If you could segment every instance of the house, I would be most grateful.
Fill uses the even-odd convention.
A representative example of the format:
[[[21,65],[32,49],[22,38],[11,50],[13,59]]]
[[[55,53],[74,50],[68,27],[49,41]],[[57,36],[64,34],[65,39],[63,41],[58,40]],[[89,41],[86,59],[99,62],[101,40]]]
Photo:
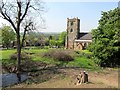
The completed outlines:
[[[87,49],[85,48],[89,45],[88,44],[92,42],[92,37],[91,33],[87,32],[80,32],[80,19],[76,18],[72,18],[72,19],[67,18],[67,30],[66,28],[67,32],[65,46],[65,48],[68,49],[80,50]]]

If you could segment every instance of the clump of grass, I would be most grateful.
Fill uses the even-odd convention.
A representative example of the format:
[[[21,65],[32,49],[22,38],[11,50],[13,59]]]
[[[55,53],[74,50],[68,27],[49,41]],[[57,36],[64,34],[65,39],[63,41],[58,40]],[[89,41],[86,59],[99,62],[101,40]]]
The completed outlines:
[[[71,52],[72,54],[72,52],[64,50],[51,50],[49,51],[44,53],[43,56],[43,57],[52,58],[55,60],[62,61],[73,61],[74,59],[70,54]]]
[[[92,57],[92,53],[91,53],[87,51],[76,51],[74,52],[78,55],[75,56],[82,57],[83,57],[83,56],[89,59],[93,58]]]
[[[31,59],[30,55],[26,54],[28,53],[22,52],[21,55],[21,60],[27,60]],[[17,53],[16,52],[10,56],[10,60],[17,60]]]

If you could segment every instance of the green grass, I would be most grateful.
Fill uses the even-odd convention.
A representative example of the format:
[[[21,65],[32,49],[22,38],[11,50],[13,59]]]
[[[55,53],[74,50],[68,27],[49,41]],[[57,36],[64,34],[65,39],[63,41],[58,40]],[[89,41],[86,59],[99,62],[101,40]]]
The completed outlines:
[[[10,59],[10,56],[17,51],[14,49],[10,49],[12,50],[0,50],[0,52],[2,55],[2,59]]]
[[[32,49],[30,50],[21,50],[24,52],[31,52],[37,54],[44,52],[48,51],[46,50],[48,49]]]
[[[85,57],[84,56],[80,57],[75,57],[74,61],[64,62],[56,60],[51,59],[53,58],[48,58],[44,57],[46,58],[40,57],[39,53],[40,54],[39,52],[37,55],[33,56],[33,60],[36,61],[40,61],[50,64],[58,64],[62,66],[75,67],[79,67],[83,68],[92,69],[96,70],[100,68],[92,61],[92,60]],[[92,53],[86,50],[85,52],[85,50],[82,52],[90,54]],[[47,50],[43,50],[43,52],[49,51]],[[78,54],[77,56],[79,56]]]
[[[32,60],[35,61],[39,61],[44,62],[48,64],[60,64],[60,61],[56,61],[51,58],[47,58],[36,56],[35,58],[34,56]]]
[[[0,52],[2,55],[2,59],[10,59],[10,56],[16,52],[16,49],[11,49],[9,50],[1,50]],[[36,54],[47,51],[48,50],[42,49],[33,49],[29,50],[21,50],[24,52],[31,52]]]
[[[84,68],[91,69],[95,70],[100,68],[92,61],[92,60],[87,58],[84,56],[79,56],[79,53],[78,55],[74,57],[74,61],[71,61],[67,62],[66,60],[66,62],[55,60],[54,60],[51,58],[42,57],[41,54],[43,54],[43,53],[48,51],[50,49],[33,49],[29,50],[22,50],[22,52],[30,52],[34,53],[30,56],[32,56],[32,60],[38,62],[40,61],[43,62],[50,64],[55,64],[56,65],[57,64],[58,65],[72,67],[79,67]],[[2,60],[3,62],[7,60],[9,61],[10,60],[10,56],[17,51],[14,49],[10,49],[12,50],[4,50],[0,51],[1,54],[2,52]],[[82,51],[85,53],[92,53],[87,51],[87,50]]]
[[[81,51],[88,54],[92,54],[93,53],[87,50],[83,50]]]
[[[69,62],[67,65],[70,66],[74,66],[83,68],[94,69],[99,69],[95,67],[97,67],[97,66],[92,60],[85,57],[76,57],[74,61]]]

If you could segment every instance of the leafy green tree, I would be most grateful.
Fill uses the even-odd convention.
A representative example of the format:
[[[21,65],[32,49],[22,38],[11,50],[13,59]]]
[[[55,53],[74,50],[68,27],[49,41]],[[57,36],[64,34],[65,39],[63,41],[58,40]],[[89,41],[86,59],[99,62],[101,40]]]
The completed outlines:
[[[63,32],[59,35],[50,35],[49,38],[49,45],[52,46],[56,46],[60,47],[63,46],[61,47],[65,46],[65,44],[66,32]]]
[[[45,45],[46,41],[45,36],[44,38],[44,34],[40,34],[38,38],[39,45],[42,47]]]
[[[56,41],[57,43],[56,38],[54,35],[50,35],[52,36],[49,36],[49,44],[52,48],[52,46],[56,46],[57,45]]]
[[[57,46],[57,41],[55,40],[50,40],[49,44],[50,42],[50,46]]]
[[[10,46],[11,42],[15,40],[15,33],[11,27],[9,26],[4,25],[1,29],[2,35],[2,42],[3,46],[7,48],[7,50]]]
[[[59,37],[58,44],[58,45],[63,46],[65,46],[66,32],[62,32]]]
[[[49,46],[49,38],[45,38],[45,46]]]
[[[98,25],[97,29],[93,29],[92,32],[93,41],[91,45],[90,45],[88,49],[93,52],[95,62],[99,64],[97,65],[103,66],[107,66],[112,67],[118,65],[120,65],[120,54],[119,56],[120,52],[120,8],[116,8],[113,10],[111,10],[107,12],[102,12],[102,16],[100,20],[99,21],[99,27]]]
[[[0,30],[0,45],[2,45],[2,30]],[[1,28],[0,27],[0,29],[1,29]]]

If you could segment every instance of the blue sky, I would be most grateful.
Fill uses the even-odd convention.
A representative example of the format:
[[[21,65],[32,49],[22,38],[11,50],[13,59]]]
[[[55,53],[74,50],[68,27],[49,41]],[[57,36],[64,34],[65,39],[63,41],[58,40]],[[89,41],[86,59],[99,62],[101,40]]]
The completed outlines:
[[[98,20],[100,19],[101,15],[101,11],[108,11],[113,9],[117,7],[118,7],[118,2],[116,1],[115,3],[114,1],[110,2],[107,1],[107,2],[78,2],[79,1],[74,2],[74,0],[70,0],[73,2],[67,2],[69,1],[64,2],[59,0],[59,2],[58,2],[54,0],[50,2],[50,1],[45,2],[45,8],[46,12],[42,15],[45,20],[45,29],[41,29],[40,27],[39,31],[42,32],[59,32],[66,31],[67,19],[67,18],[71,18],[78,17],[80,20],[80,31],[83,32],[90,32],[90,31],[98,26]],[[3,22],[4,23],[8,24],[7,21],[3,20],[0,17],[0,26],[1,26]]]
[[[80,20],[80,26],[81,32],[90,32],[91,30],[92,29],[97,27],[98,25],[98,20],[100,19],[101,15],[101,11],[106,11],[116,8],[118,6],[118,2],[47,2],[46,4],[47,8],[46,6],[47,11],[48,12],[44,13],[44,17],[46,21],[45,23],[46,25],[46,29],[40,30],[43,32],[61,32],[66,30],[66,24],[67,18],[71,18],[78,17]]]

